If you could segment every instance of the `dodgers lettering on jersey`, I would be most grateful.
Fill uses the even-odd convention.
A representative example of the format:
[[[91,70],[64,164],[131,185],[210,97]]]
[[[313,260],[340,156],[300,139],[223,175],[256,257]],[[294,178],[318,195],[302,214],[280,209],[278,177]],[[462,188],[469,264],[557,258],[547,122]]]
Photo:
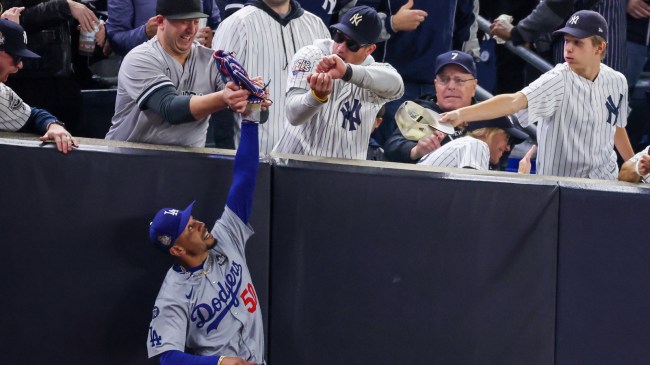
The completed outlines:
[[[251,77],[258,76],[270,81],[269,88],[270,96],[274,103],[269,109],[269,120],[264,124],[260,125],[259,136],[260,152],[264,154],[270,152],[282,134],[285,128],[285,108],[286,98],[285,94],[289,62],[297,51],[301,48],[312,43],[316,38],[330,38],[329,31],[320,18],[308,12],[304,12],[301,16],[289,20],[287,24],[283,24],[263,10],[253,6],[247,6],[239,10],[222,22],[215,34],[213,41],[212,49],[230,51],[235,52],[235,57],[246,70]],[[240,136],[237,130],[236,136],[237,142]]]
[[[388,64],[375,62],[371,55],[367,57],[361,65],[350,65],[353,69],[352,78],[349,82],[341,80],[333,80],[333,87],[327,103],[321,103],[312,96],[307,78],[324,56],[332,54],[333,41],[329,39],[316,40],[313,45],[302,48],[292,59],[287,86],[287,120],[289,124],[273,151],[277,152],[325,157],[355,159],[365,159],[371,132],[378,111],[386,102],[400,98],[404,91],[403,81],[395,69]]]
[[[442,167],[469,168],[480,170],[488,170],[489,166],[490,154],[488,145],[484,142],[471,136],[464,136],[466,137],[457,138],[424,156],[417,164]]]
[[[618,168],[614,146],[614,137],[617,127],[624,128],[627,122],[628,108],[628,92],[626,78],[620,73],[603,64],[600,65],[600,72],[594,81],[588,80],[571,71],[567,63],[557,65],[521,91],[528,99],[527,117],[520,119],[522,126],[538,122],[538,134],[537,171],[541,174],[548,175],[616,180],[618,176]]]

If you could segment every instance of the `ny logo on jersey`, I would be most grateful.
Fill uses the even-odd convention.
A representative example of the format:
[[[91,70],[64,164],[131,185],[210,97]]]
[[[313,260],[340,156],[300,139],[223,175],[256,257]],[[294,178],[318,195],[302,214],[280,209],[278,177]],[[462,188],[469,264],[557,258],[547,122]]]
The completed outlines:
[[[340,110],[343,115],[343,121],[341,127],[346,129],[346,121],[349,123],[347,128],[349,131],[353,131],[357,129],[356,126],[361,124],[360,113],[361,104],[358,99],[354,99],[352,107],[348,101],[345,102],[343,107]]]
[[[355,13],[349,20],[353,25],[358,26],[361,21],[362,21],[362,17],[359,13]]]
[[[624,97],[623,94],[620,94],[619,100],[617,105],[616,106],[610,94],[607,99],[605,105],[608,111],[608,118],[606,122],[609,124],[614,125],[616,124],[619,116],[619,110]],[[612,122],[612,115],[614,115],[614,119]]]
[[[322,9],[324,10],[328,13],[326,14],[333,14],[334,7],[336,6],[336,0],[326,0],[323,2]],[[329,11],[328,9],[329,6]]]
[[[573,15],[575,16],[572,16],[568,22],[568,23],[573,25],[577,24],[578,20],[579,20],[579,16],[577,15]]]

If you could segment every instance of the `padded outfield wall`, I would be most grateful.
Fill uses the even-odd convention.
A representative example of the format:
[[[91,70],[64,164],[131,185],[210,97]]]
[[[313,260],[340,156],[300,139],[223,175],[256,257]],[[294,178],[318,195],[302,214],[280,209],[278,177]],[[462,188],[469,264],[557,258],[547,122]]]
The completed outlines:
[[[261,163],[251,224],[256,232],[246,248],[253,278],[263,306],[269,364],[394,363],[435,364],[547,364],[606,363],[644,364],[650,362],[650,242],[643,236],[650,190],[630,184],[549,179],[498,173],[471,174],[460,170],[440,170],[392,164],[320,161],[279,157]],[[170,261],[147,243],[147,227],[153,213],[162,206],[183,207],[196,198],[195,216],[207,219],[222,212],[232,173],[232,154],[218,150],[174,149],[170,151],[140,148],[136,145],[105,146],[103,141],[82,140],[82,147],[66,157],[34,141],[16,140],[3,133],[0,137],[0,162],[3,172],[0,182],[0,232],[5,250],[2,280],[0,363],[109,364],[144,364],[146,360],[147,333],[153,302]]]

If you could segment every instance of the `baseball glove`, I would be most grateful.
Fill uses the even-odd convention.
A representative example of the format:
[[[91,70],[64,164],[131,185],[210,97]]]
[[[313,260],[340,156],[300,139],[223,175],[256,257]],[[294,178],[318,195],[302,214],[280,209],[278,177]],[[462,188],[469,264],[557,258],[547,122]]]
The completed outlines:
[[[261,87],[251,81],[246,71],[238,62],[234,57],[234,53],[221,50],[217,50],[213,53],[213,57],[224,82],[231,81],[235,83],[241,88],[248,90],[251,94],[248,98],[248,102],[252,104],[258,104],[265,100],[269,100],[266,89],[270,82]]]

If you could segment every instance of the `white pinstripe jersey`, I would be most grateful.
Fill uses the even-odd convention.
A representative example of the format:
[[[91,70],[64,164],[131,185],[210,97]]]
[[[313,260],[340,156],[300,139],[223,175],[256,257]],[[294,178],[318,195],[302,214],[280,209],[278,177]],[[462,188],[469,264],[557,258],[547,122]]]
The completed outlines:
[[[421,158],[418,164],[425,165],[443,167],[470,168],[478,170],[489,170],[490,153],[488,145],[484,142],[471,136],[465,136],[453,140]]]
[[[316,40],[314,45],[304,47],[293,57],[287,88],[287,119],[290,124],[273,151],[278,152],[335,158],[366,159],[369,140],[372,129],[378,111],[386,102],[400,98],[405,93],[402,79],[398,72],[389,64],[375,62],[372,56],[368,56],[361,65],[351,65],[353,71],[351,80],[347,82],[340,80],[333,80],[333,88],[327,103],[321,103],[312,96],[310,87],[306,76],[313,72],[320,59],[332,53],[333,40],[328,39]]]
[[[524,127],[537,121],[538,125],[537,139],[539,148],[537,154],[537,170],[539,174],[559,176],[616,180],[618,176],[618,168],[614,146],[614,135],[617,127],[625,127],[628,114],[628,91],[626,79],[622,74],[603,64],[600,65],[600,72],[593,82],[574,73],[567,64],[563,63],[550,70],[521,91],[528,99],[527,117],[519,121]]]
[[[284,26],[264,11],[254,6],[246,6],[236,12],[221,23],[215,34],[211,48],[235,52],[235,57],[246,70],[250,77],[261,76],[265,82],[270,81],[269,89],[274,105],[269,108],[269,120],[264,124],[260,125],[259,134],[260,142],[260,152],[265,154],[270,152],[285,128],[285,119],[286,85],[288,66],[294,54],[301,48],[312,43],[316,38],[330,38],[330,33],[320,18],[306,11],[300,16],[291,20]],[[236,137],[238,143],[239,135],[237,130]]]
[[[645,149],[638,153],[633,156],[629,161],[633,162],[631,163],[635,163],[638,161],[642,158],[642,156],[650,154],[650,146],[649,146],[645,148]],[[650,173],[643,176],[642,177],[641,182],[648,183],[650,183]]]
[[[0,130],[5,131],[17,131],[25,125],[30,116],[31,112],[30,106],[23,102],[21,98],[10,88],[3,83],[0,83]]]
[[[183,67],[163,49],[156,36],[152,39],[138,46],[126,55],[119,70],[115,113],[112,119],[112,125],[105,139],[168,145],[176,145],[194,147],[204,147],[208,125],[208,117],[192,122],[173,125],[165,121],[159,113],[151,110],[143,110],[150,95],[161,88],[171,86],[175,87],[180,95],[201,95],[210,93],[223,89],[223,83],[212,58],[212,50],[194,43]]]

